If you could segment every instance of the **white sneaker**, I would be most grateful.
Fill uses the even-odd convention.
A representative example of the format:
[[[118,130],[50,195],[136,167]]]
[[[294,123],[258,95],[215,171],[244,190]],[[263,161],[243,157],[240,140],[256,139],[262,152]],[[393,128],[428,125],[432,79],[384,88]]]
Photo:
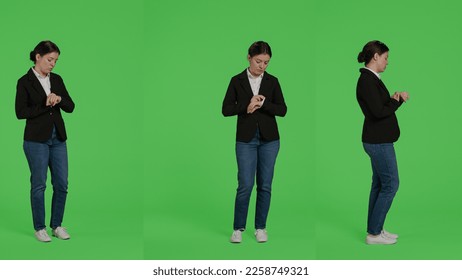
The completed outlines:
[[[35,232],[35,237],[36,237],[38,241],[45,242],[50,242],[51,240],[51,239],[47,233],[46,229],[42,229]]]
[[[70,235],[67,232],[66,228],[62,227],[58,227],[52,230],[52,235],[60,239],[61,239],[65,240],[70,239]]]
[[[242,239],[242,231],[238,230],[234,230],[232,235],[230,239],[231,243],[241,243]]]
[[[266,229],[257,229],[255,233],[256,238],[257,242],[261,243],[266,242],[267,242],[268,238],[267,232]]]
[[[400,236],[397,234],[392,233],[385,231],[387,230],[382,230],[382,232],[384,235],[385,236],[392,239],[396,239]]]
[[[388,245],[394,244],[398,241],[396,239],[387,237],[382,231],[379,235],[374,235],[376,236],[371,235],[367,235],[366,240],[366,244],[373,245],[379,244]]]

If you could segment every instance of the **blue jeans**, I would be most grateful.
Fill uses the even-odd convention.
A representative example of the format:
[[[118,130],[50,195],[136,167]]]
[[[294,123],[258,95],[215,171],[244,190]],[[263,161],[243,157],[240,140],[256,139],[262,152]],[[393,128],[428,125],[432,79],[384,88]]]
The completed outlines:
[[[255,229],[266,229],[266,222],[270,206],[271,192],[271,188],[276,158],[278,153],[280,144],[279,140],[271,141],[267,142],[260,139],[258,128],[255,136],[249,143],[241,142],[236,142],[236,154],[238,166],[238,186],[235,200],[234,225],[234,230],[244,230],[246,226],[249,202],[254,183],[255,175],[257,179],[257,196],[255,220]]]
[[[68,160],[66,142],[61,142],[57,137],[55,128],[53,130],[52,137],[45,142],[24,141],[23,147],[27,158],[31,174],[30,179],[31,185],[30,196],[32,211],[34,230],[40,230],[46,228],[45,223],[45,207],[44,196],[46,187],[47,173],[49,167],[51,175],[51,182],[53,186],[53,191],[51,217],[50,225],[53,229],[61,225],[63,219],[68,187]]]
[[[370,194],[368,215],[367,232],[374,235],[380,234],[383,229],[384,222],[399,186],[399,180],[396,156],[393,143],[373,144],[363,143],[364,149],[371,159],[372,169],[373,173],[371,190]]]

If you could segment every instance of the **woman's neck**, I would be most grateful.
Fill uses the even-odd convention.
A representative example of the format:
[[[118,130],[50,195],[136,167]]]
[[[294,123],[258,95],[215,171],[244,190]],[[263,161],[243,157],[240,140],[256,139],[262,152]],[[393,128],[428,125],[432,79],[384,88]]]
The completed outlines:
[[[48,76],[44,73],[42,73],[44,72],[40,70],[42,69],[40,69],[36,66],[34,66],[34,70],[41,76],[44,77]]]

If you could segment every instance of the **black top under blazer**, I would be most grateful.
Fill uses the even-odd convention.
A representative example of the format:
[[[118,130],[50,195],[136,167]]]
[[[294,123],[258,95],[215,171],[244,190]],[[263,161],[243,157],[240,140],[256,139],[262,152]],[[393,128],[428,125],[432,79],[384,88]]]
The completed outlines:
[[[50,73],[51,92],[61,97],[61,102],[52,107],[46,105],[47,96],[43,88],[35,74],[31,68],[25,75],[18,80],[17,87],[15,105],[16,115],[18,119],[26,119],[26,124],[24,134],[24,140],[28,141],[43,142],[47,141],[52,135],[53,126],[56,127],[58,139],[62,141],[66,140],[67,136],[63,119],[61,115],[61,110],[69,113],[73,112],[75,105],[68,93],[61,77],[55,73]]]
[[[265,72],[262,79],[259,91],[259,95],[265,96],[265,100],[262,107],[251,114],[247,114],[247,108],[253,95],[246,68],[242,73],[232,77],[222,104],[222,112],[224,116],[231,116],[238,115],[237,124],[236,141],[243,142],[250,142],[255,136],[257,128],[259,128],[260,136],[265,141],[279,140],[279,134],[275,116],[285,116],[287,109],[279,82],[277,78]]]
[[[363,68],[360,70],[361,74],[357,83],[356,94],[357,100],[365,117],[363,126],[362,137],[362,141],[365,143],[375,144],[384,143],[392,143],[397,141],[400,135],[400,131],[397,119],[395,113],[402,103],[402,101],[397,101],[391,97],[385,85],[374,73],[367,69]]]

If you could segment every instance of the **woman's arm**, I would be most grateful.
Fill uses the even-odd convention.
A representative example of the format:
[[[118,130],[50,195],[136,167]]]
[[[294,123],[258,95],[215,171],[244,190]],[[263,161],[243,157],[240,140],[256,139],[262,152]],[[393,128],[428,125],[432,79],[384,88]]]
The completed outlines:
[[[244,104],[241,102],[239,102],[237,90],[236,90],[234,81],[232,78],[223,101],[222,108],[222,113],[224,116],[228,116],[241,115],[246,114],[246,112],[248,104]]]
[[[56,76],[59,78],[62,88],[61,88],[59,93],[57,94],[61,97],[61,101],[55,105],[57,106],[64,111],[68,113],[72,113],[75,107],[75,105],[67,90],[63,81],[61,77],[60,76]]]
[[[276,80],[276,84],[274,88],[271,100],[268,98],[265,99],[261,108],[261,110],[262,110],[272,115],[284,117],[286,115],[287,111],[287,107],[285,103],[281,88],[279,83],[277,79]]]
[[[363,80],[358,85],[358,96],[364,103],[367,108],[368,112],[370,112],[374,118],[379,119],[385,118],[393,114],[398,109],[402,102],[397,100],[393,97],[389,97],[385,103],[383,100],[377,84],[375,81]]]
[[[17,85],[15,104],[15,109],[16,115],[18,119],[31,119],[43,114],[49,111],[49,109],[46,105],[44,100],[43,104],[31,104],[28,97],[28,93],[26,87],[22,84],[20,79]]]

